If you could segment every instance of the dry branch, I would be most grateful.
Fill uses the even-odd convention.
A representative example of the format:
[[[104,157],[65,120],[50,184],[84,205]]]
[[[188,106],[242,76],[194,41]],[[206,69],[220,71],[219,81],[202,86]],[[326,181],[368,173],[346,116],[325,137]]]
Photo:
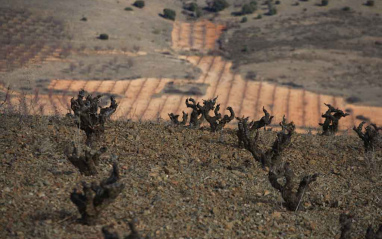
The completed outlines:
[[[271,149],[265,152],[264,152],[259,148],[258,143],[259,132],[257,130],[255,137],[251,137],[250,128],[248,122],[248,117],[236,118],[239,121],[237,134],[239,142],[239,146],[244,146],[244,148],[251,152],[255,160],[261,163],[263,167],[267,166],[272,167],[279,163],[280,161],[281,152],[290,144],[292,135],[293,135],[295,128],[294,122],[287,123],[284,115],[282,123],[280,121],[280,125],[283,129],[277,133],[276,139],[273,144]]]
[[[323,127],[323,131],[322,135],[326,135],[326,136],[330,135],[334,135],[338,130],[339,120],[343,117],[345,117],[349,115],[348,113],[345,113],[341,110],[335,108],[329,104],[327,104],[323,103],[328,107],[328,110],[324,113],[326,114],[322,114],[322,118],[326,118],[325,119],[324,123],[319,123],[319,125]]]
[[[365,127],[365,131],[364,133],[362,132],[363,126],[365,123],[366,122],[361,122],[358,127],[355,127],[354,125],[353,129],[357,134],[363,141],[364,143],[365,152],[373,150],[377,145],[378,140],[380,136],[379,134],[379,130],[382,130],[382,127],[377,127],[376,124],[371,124]]]
[[[113,164],[113,169],[109,178],[102,180],[100,184],[94,182],[89,185],[85,182],[82,183],[83,189],[83,193],[78,193],[76,189],[71,193],[70,198],[73,203],[77,206],[78,210],[81,215],[81,219],[82,223],[89,225],[94,225],[102,211],[116,199],[125,186],[121,183],[117,182],[120,178],[119,171],[116,163]]]
[[[172,113],[168,114],[172,123],[176,125],[185,125],[187,122],[188,118],[188,114],[183,111],[182,121],[179,121],[179,115],[175,115]]]
[[[73,141],[72,144],[73,150],[67,149],[65,153],[65,154],[68,159],[75,167],[79,169],[80,173],[86,176],[95,175],[97,174],[97,170],[96,168],[99,164],[99,159],[102,154],[107,151],[107,147],[103,147],[98,150],[92,150],[91,148],[87,147],[83,151],[76,147],[76,146]]]
[[[300,182],[297,192],[293,192],[293,180],[295,176],[292,170],[289,166],[289,163],[285,163],[283,168],[278,172],[272,168],[269,172],[268,178],[272,186],[280,192],[282,197],[285,201],[285,205],[288,210],[296,211],[303,207],[300,204],[300,203],[304,194],[310,183],[316,181],[318,174],[311,175],[303,177],[303,178]],[[278,181],[278,179],[284,177],[286,181],[285,185],[281,185]]]
[[[81,90],[78,95],[77,99],[71,98],[71,107],[76,117],[76,123],[78,127],[86,133],[87,139],[86,143],[89,145],[103,133],[105,129],[104,125],[106,121],[116,110],[118,106],[113,96],[110,97],[111,103],[109,107],[101,108],[103,107],[99,106],[101,95],[94,97],[83,90]],[[100,109],[100,111],[97,110]]]

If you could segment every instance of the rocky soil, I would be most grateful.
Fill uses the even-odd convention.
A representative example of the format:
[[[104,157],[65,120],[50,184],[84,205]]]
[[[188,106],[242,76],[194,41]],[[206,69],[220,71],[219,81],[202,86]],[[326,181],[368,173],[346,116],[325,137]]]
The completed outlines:
[[[378,149],[370,155],[364,155],[363,144],[355,135],[346,135],[325,137],[311,134],[297,134],[293,136],[291,145],[282,155],[283,160],[290,163],[298,181],[304,175],[319,173],[317,181],[312,183],[305,193],[301,205],[305,207],[305,211],[290,212],[285,209],[281,196],[269,183],[267,170],[256,163],[249,152],[238,147],[235,130],[227,129],[220,133],[212,133],[207,129],[196,130],[183,127],[176,127],[160,119],[156,122],[141,122],[119,121],[108,123],[104,140],[93,147],[106,146],[109,150],[102,157],[98,175],[85,177],[65,158],[64,151],[72,141],[83,146],[86,136],[75,128],[71,118],[35,117],[1,114],[0,135],[0,186],[1,190],[0,197],[0,238],[103,238],[101,227],[111,224],[119,234],[129,234],[128,222],[134,218],[138,218],[137,229],[144,235],[149,235],[155,238],[339,238],[340,232],[339,215],[344,212],[354,215],[351,232],[352,238],[363,238],[369,224],[376,228],[382,221],[382,174],[382,150]],[[108,176],[111,169],[111,154],[119,155],[118,163],[125,189],[113,204],[104,210],[98,224],[94,226],[81,225],[77,220],[80,216],[69,196],[74,187],[81,191],[81,182],[99,181]],[[268,148],[274,140],[277,130],[260,132],[261,147]]]

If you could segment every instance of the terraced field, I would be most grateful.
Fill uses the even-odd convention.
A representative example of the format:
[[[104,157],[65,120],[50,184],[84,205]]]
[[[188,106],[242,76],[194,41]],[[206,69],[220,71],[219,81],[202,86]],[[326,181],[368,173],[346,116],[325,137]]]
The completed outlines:
[[[36,90],[34,95],[25,95],[15,92],[8,99],[9,107],[18,107],[26,114],[63,114],[68,112],[70,99],[81,89],[94,93],[110,94],[118,96],[119,107],[113,117],[115,119],[152,120],[159,118],[168,119],[167,113],[181,114],[182,110],[189,111],[185,107],[184,100],[192,95],[180,94],[171,94],[163,92],[166,84],[173,82],[177,84],[192,84],[201,83],[209,85],[204,96],[192,96],[199,101],[217,96],[223,110],[228,106],[232,106],[238,116],[248,116],[254,120],[262,116],[263,105],[275,115],[275,123],[280,121],[283,115],[294,121],[300,131],[317,128],[318,122],[322,122],[321,114],[327,109],[324,103],[328,103],[347,111],[351,114],[340,122],[340,130],[348,130],[366,118],[377,124],[382,124],[382,109],[378,107],[359,106],[346,103],[343,98],[333,96],[316,94],[305,90],[271,84],[266,82],[251,81],[231,72],[232,63],[219,56],[204,55],[202,56],[180,56],[185,60],[200,68],[202,72],[201,76],[195,80],[160,78],[142,78],[130,80],[68,80],[52,79],[45,92],[41,89]],[[216,25],[207,21],[189,23],[175,22],[172,34],[173,48],[177,50],[197,50],[203,52],[207,52],[216,48],[216,41],[224,29],[224,25]],[[103,53],[106,54],[125,54],[116,52]],[[2,90],[6,90],[4,85]]]

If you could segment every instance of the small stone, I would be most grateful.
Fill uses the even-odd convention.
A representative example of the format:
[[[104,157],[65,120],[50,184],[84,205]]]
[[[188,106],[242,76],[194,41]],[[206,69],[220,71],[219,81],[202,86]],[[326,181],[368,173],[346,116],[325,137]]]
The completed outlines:
[[[317,223],[313,222],[310,222],[308,228],[308,229],[312,231],[315,230],[316,230],[317,226]]]
[[[266,196],[270,194],[270,191],[269,190],[265,190],[263,196]]]
[[[212,211],[214,215],[218,215],[220,212],[218,208],[216,207],[215,206],[212,210]]]
[[[281,219],[281,215],[282,217],[281,212],[273,212],[271,215],[272,218],[277,220]]]
[[[325,201],[330,201],[331,198],[329,194],[325,194],[324,197]]]
[[[354,190],[359,191],[361,190],[361,188],[359,184],[358,183],[355,187],[354,185]]]
[[[317,161],[315,160],[310,160],[308,164],[311,165],[316,165],[317,163]]]
[[[144,215],[149,215],[151,213],[150,210],[145,210],[143,214]]]
[[[37,196],[41,198],[46,196],[44,192],[40,192],[36,195],[39,195]]]
[[[226,222],[225,224],[225,228],[229,230],[231,230],[233,228],[234,224],[234,222]]]
[[[6,187],[2,190],[5,192],[11,192],[11,189],[8,187]]]

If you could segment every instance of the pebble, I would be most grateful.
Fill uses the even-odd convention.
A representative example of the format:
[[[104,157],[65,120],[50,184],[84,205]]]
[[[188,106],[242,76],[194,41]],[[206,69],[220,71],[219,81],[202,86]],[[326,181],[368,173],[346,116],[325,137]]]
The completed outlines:
[[[281,215],[282,217],[281,212],[273,212],[271,215],[272,218],[277,220],[281,219]]]

